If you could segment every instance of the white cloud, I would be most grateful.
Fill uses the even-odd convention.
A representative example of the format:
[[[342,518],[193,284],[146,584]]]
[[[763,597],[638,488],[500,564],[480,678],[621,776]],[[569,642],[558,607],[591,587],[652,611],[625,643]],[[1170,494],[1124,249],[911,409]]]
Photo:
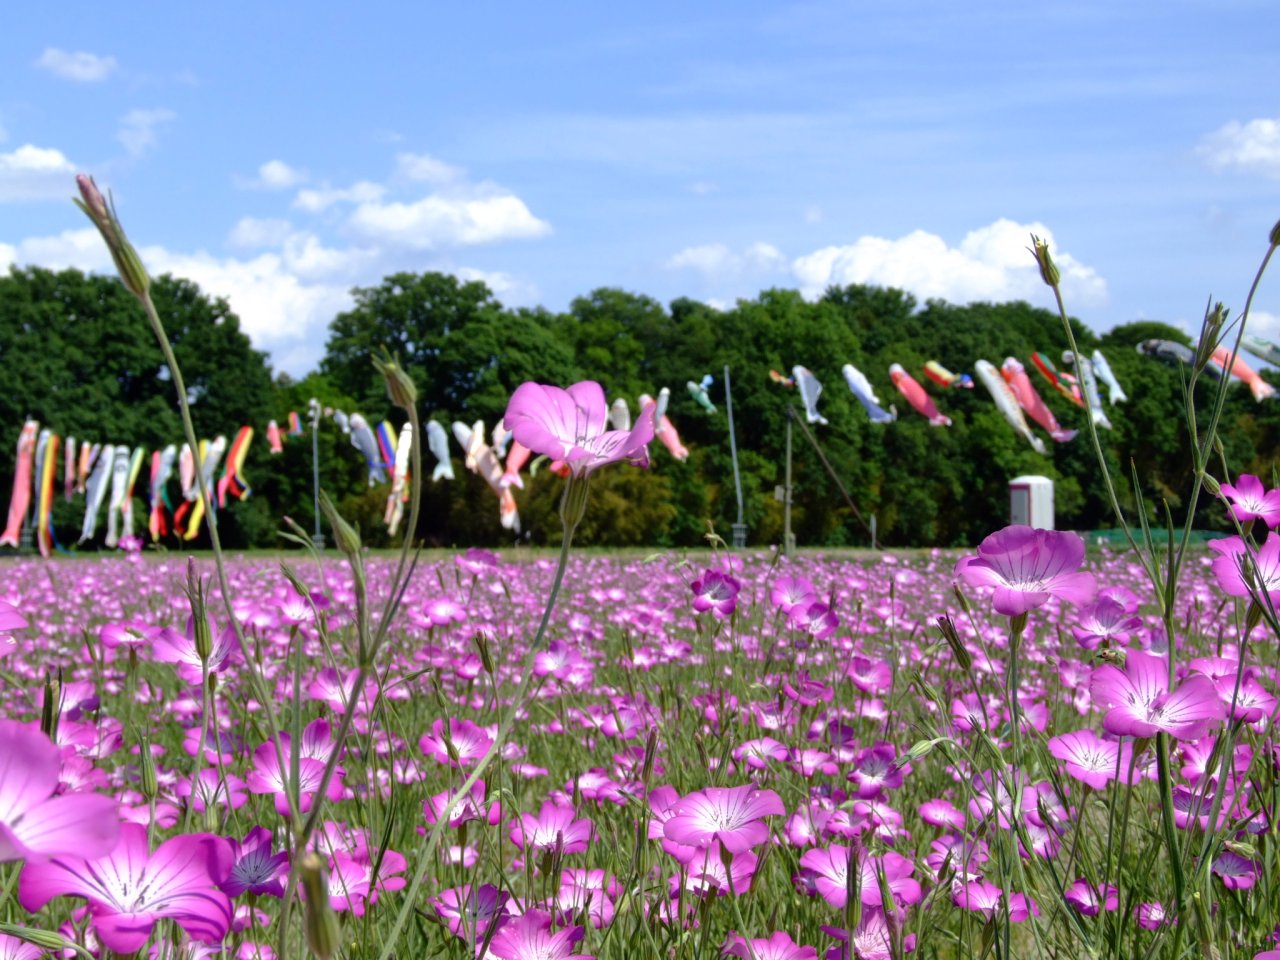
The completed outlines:
[[[108,269],[113,267],[112,259],[98,231],[92,225],[82,228],[64,231],[54,236],[28,238],[18,243],[14,260],[18,264],[31,264],[54,270],[73,268],[87,271]]]
[[[225,297],[256,348],[270,352],[275,368],[297,375],[312,369],[322,354],[328,324],[335,314],[350,307],[351,299],[345,283],[310,282],[291,270],[289,259],[278,253],[264,253],[251,259],[218,258],[201,251],[193,254],[175,253],[156,246],[138,251],[150,270],[157,274],[168,273],[193,280],[206,294]]]
[[[356,203],[377,202],[385,193],[387,188],[369,181],[360,181],[348,188],[332,188],[327,186],[300,190],[293,201],[292,207],[314,213],[320,212],[337,203]]]
[[[396,168],[399,175],[407,179],[438,184],[452,183],[461,179],[466,175],[464,169],[444,162],[428,154],[406,153],[399,153],[396,158]]]
[[[111,75],[117,67],[117,61],[111,56],[101,56],[86,52],[71,52],[52,47],[46,49],[35,62],[36,66],[46,70],[61,78],[85,83],[102,81]]]
[[[1280,342],[1280,314],[1252,308],[1249,315],[1246,331],[1248,334],[1276,342]]]
[[[1064,296],[1075,305],[1102,305],[1107,299],[1106,282],[1095,270],[1058,249],[1049,230],[1040,223],[1022,224],[1002,219],[967,234],[957,248],[949,247],[941,237],[919,229],[895,241],[867,235],[848,245],[827,247],[796,259],[791,265],[805,295],[818,296],[830,285],[871,284],[901,288],[921,299],[942,298],[956,303],[1041,299],[1046,291],[1028,248],[1032,232],[1048,242],[1061,273]]]
[[[271,190],[279,190],[292,188],[306,181],[308,177],[306,171],[295,168],[280,160],[273,159],[260,165],[257,178],[249,181],[243,181],[242,185],[247,187]]]
[[[247,249],[259,249],[280,246],[294,230],[293,226],[289,221],[281,219],[245,217],[239,220],[228,236],[228,244],[234,248]]]
[[[759,242],[749,246],[739,253],[720,243],[689,247],[682,250],[664,262],[663,267],[673,270],[691,269],[702,274],[709,282],[724,282],[736,280],[746,275],[754,276],[782,271],[787,267],[786,258],[777,248],[770,244]]]
[[[177,114],[171,110],[163,108],[155,109],[134,109],[121,118],[117,139],[131,156],[139,157],[156,143],[156,128],[162,124],[176,120]]]
[[[26,144],[9,153],[0,154],[0,202],[39,200],[70,197],[75,191],[74,176],[77,168],[59,150]]]
[[[348,220],[347,226],[356,235],[375,242],[416,249],[482,244],[511,239],[540,237],[552,231],[550,225],[534,216],[522,200],[511,194],[497,192],[490,188],[482,187],[459,195],[432,194],[412,203],[382,203],[373,201],[360,204]]]
[[[16,248],[8,244],[0,243],[0,275],[7,271],[9,266],[16,263],[18,254]]]
[[[539,297],[537,286],[521,280],[505,272],[480,270],[475,268],[462,267],[443,271],[453,274],[463,281],[482,281],[505,305],[517,304],[524,305],[536,303]]]
[[[1260,118],[1243,123],[1232,121],[1205,137],[1196,150],[1211,167],[1218,170],[1233,169],[1280,178],[1280,119]]]

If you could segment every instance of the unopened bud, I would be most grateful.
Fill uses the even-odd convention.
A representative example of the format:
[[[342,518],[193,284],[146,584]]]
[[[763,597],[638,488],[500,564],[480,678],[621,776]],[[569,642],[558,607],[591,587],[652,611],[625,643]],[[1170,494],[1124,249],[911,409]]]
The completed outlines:
[[[75,955],[78,949],[75,943],[55,932],[9,924],[0,924],[0,934],[5,934],[34,945],[46,951],[55,951],[62,955]],[[20,951],[15,951],[15,956],[22,955]]]
[[[962,611],[966,616],[970,615],[971,608],[966,596],[961,589],[958,583],[953,583],[953,592]]]
[[[1042,279],[1048,286],[1055,288],[1060,284],[1060,272],[1051,257],[1047,242],[1033,234],[1031,238],[1033,245],[1031,251],[1036,260]]]
[[[1270,245],[1273,247],[1280,247],[1280,221],[1277,221],[1276,225],[1271,230],[1269,236]]]
[[[202,662],[207,661],[212,652],[212,629],[208,619],[205,597],[205,584],[198,575],[194,557],[188,557],[187,580],[185,589],[191,612],[193,641],[196,651]]]
[[[644,748],[644,757],[641,774],[641,782],[647,786],[651,777],[656,756],[658,728],[654,726],[649,729]]]
[[[140,790],[144,798],[149,802],[155,800],[158,795],[158,785],[155,762],[149,738],[143,734],[139,741],[139,753],[141,784]]]
[[[337,918],[331,906],[326,871],[322,859],[313,852],[307,852],[300,860],[298,866],[301,883],[305,893],[304,928],[307,944],[319,960],[332,960],[339,952],[341,938]]]
[[[41,731],[53,741],[57,738],[60,715],[60,703],[62,691],[61,670],[56,678],[51,674],[47,674],[44,686],[43,695],[41,721]]]
[[[1245,632],[1247,638],[1258,625],[1262,618],[1263,614],[1263,610],[1260,604],[1255,600],[1251,599],[1246,613]]]
[[[80,174],[76,179],[81,198],[72,198],[98,229],[111,254],[122,282],[126,288],[140,300],[145,300],[149,294],[150,279],[136,251],[127,238],[112,207],[103,196],[90,176]]]
[[[389,399],[392,403],[408,412],[416,409],[417,397],[416,384],[395,358],[384,350],[381,358],[374,356],[373,361],[375,367],[384,379]]]
[[[962,670],[969,672],[972,666],[972,657],[960,637],[950,616],[944,615],[937,618],[938,625],[943,636]]]
[[[494,665],[491,656],[489,646],[489,638],[486,630],[479,630],[473,636],[473,641],[480,657],[482,666],[485,672],[491,677],[494,675]]]
[[[1205,473],[1202,478],[1202,482],[1204,487],[1212,496],[1216,497],[1220,496],[1220,484],[1212,475]]]
[[[320,508],[330,526],[334,536],[335,542],[341,551],[350,558],[360,555],[361,543],[358,531],[348,523],[340,516],[331,500],[325,492],[321,491],[319,497]]]

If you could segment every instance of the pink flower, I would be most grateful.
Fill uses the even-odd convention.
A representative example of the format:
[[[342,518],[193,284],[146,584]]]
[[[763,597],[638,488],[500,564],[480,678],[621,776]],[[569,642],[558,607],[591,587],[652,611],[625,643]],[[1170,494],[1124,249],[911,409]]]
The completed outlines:
[[[330,904],[335,911],[342,912],[349,910],[356,916],[363,916],[367,905],[376,904],[380,892],[401,890],[407,882],[401,875],[407,866],[406,858],[398,852],[388,849],[383,852],[375,878],[373,861],[370,850],[364,849],[353,852],[339,849],[332,854],[329,882]]]
[[[694,580],[692,584],[694,610],[701,613],[709,610],[718,618],[728,617],[736,607],[741,584],[737,578],[715,570],[706,570],[700,578]]]
[[[1072,633],[1079,645],[1085,650],[1095,650],[1105,641],[1117,646],[1123,646],[1127,643],[1130,633],[1142,626],[1142,619],[1129,613],[1122,604],[1111,598],[1099,597],[1098,601],[1080,610],[1078,618],[1078,626],[1072,627]]]
[[[233,913],[230,901],[215,885],[230,869],[231,848],[223,839],[207,834],[181,835],[165,841],[152,854],[148,849],[146,828],[136,824],[123,824],[118,844],[109,855],[96,858],[65,856],[25,865],[19,880],[19,901],[26,910],[37,911],[56,896],[75,896],[87,898],[97,936],[106,947],[119,954],[130,954],[141,948],[159,919],[172,919],[196,941],[219,942],[230,929]]]
[[[1114,885],[1108,884],[1102,889],[1082,878],[1071,884],[1063,893],[1063,898],[1080,913],[1086,916],[1096,916],[1102,912],[1116,910],[1119,905],[1119,891]]]
[[[495,922],[502,923],[507,919],[506,906],[509,896],[488,883],[474,889],[470,884],[457,888],[451,888],[432,898],[431,904],[453,934],[469,942],[482,941],[488,926]]]
[[[1095,595],[1096,584],[1092,574],[1078,572],[1084,557],[1084,544],[1076,533],[1044,530],[1013,524],[986,537],[978,547],[978,557],[963,557],[956,565],[955,574],[971,586],[990,586],[995,588],[993,603],[997,613],[1016,616],[1043,605],[1051,596],[1077,604],[1086,603]]]
[[[682,845],[705,847],[717,840],[731,853],[747,850],[768,840],[769,829],[761,817],[785,814],[785,809],[779,796],[773,790],[760,790],[750,785],[730,788],[709,787],[684,797],[673,805],[674,814],[663,824],[664,837]]]
[[[1280,521],[1280,489],[1265,490],[1259,478],[1252,475],[1241,475],[1235,485],[1224,483],[1220,485],[1220,495],[1229,502],[1229,510],[1241,524],[1246,524],[1256,519],[1262,520],[1267,527],[1276,527]]]
[[[286,852],[272,853],[272,834],[261,826],[252,828],[243,841],[229,840],[232,862],[229,872],[218,884],[219,888],[229,896],[234,897],[244,893],[282,897],[284,893],[282,878],[288,871],[290,861]]]
[[[168,627],[157,629],[152,634],[152,655],[155,661],[173,663],[180,678],[190,684],[199,686],[203,679],[202,662],[196,647],[193,621],[189,616],[185,634],[180,634]],[[236,641],[233,627],[229,625],[219,633],[215,631],[211,621],[209,627],[213,644],[208,659],[208,673],[212,675],[227,669],[233,661],[236,653]]]
[[[862,903],[869,906],[882,906],[880,878],[882,872],[891,893],[898,904],[909,905],[919,902],[924,894],[918,882],[911,878],[914,868],[910,860],[892,851],[888,851],[881,857],[869,857],[864,853],[857,854],[854,868],[858,874],[851,879],[849,875],[851,858],[855,856],[849,848],[841,845],[808,850],[800,858],[800,866],[813,880],[816,891],[833,908],[842,909],[847,905],[849,888],[856,890]]]
[[[1121,736],[1151,737],[1160,732],[1166,732],[1178,739],[1197,740],[1224,719],[1226,712],[1211,679],[1199,674],[1189,677],[1174,692],[1169,692],[1167,666],[1161,658],[1138,651],[1130,651],[1123,671],[1106,663],[1092,672],[1091,691],[1095,704],[1109,709],[1103,721],[1104,730]]]
[[[672,898],[678,899],[682,889],[699,897],[742,895],[749,890],[759,863],[759,858],[749,850],[731,853],[716,841],[705,847],[673,847],[672,854],[682,865],[680,873],[671,877],[669,884]]]
[[[1244,574],[1246,563],[1251,569],[1250,574],[1253,590],[1260,594],[1265,593],[1274,604],[1280,604],[1280,534],[1271,531],[1255,555],[1239,536],[1209,541],[1208,546],[1220,555],[1212,562],[1212,569],[1221,589],[1230,596],[1246,597],[1251,595],[1251,587]]]
[[[36,860],[46,857],[73,853],[91,857],[101,856],[112,849],[117,841],[120,822],[115,801],[93,793],[68,793],[54,797],[60,781],[60,750],[38,729],[10,720],[0,720],[0,863],[21,859]]]
[[[562,853],[576,853],[585,851],[594,833],[592,821],[585,818],[577,819],[573,808],[545,801],[537,816],[526,813],[520,814],[519,821],[512,826],[510,835],[514,844],[523,851],[550,851],[559,848]]]
[[[984,880],[958,884],[953,888],[952,899],[956,906],[980,913],[985,919],[990,920],[1001,910],[1001,903],[1004,897],[1003,891],[993,883]],[[1031,914],[1040,915],[1034,902],[1022,894],[1016,894],[1009,897],[1009,921],[1020,924]]]
[[[1131,745],[1100,739],[1092,730],[1083,730],[1053,737],[1048,742],[1048,750],[1052,756],[1065,762],[1067,774],[1094,789],[1104,789],[1111,780],[1128,776],[1128,768],[1132,751]]]
[[[0,934],[0,960],[40,960],[45,954],[43,949],[35,945],[4,934]]]
[[[809,634],[814,640],[821,640],[831,635],[839,625],[839,620],[836,614],[823,602],[815,600],[806,604],[801,604],[793,608],[788,615],[788,622],[791,627]]]
[[[795,607],[808,604],[818,599],[816,588],[810,580],[800,575],[779,578],[774,584],[770,593],[770,599],[779,609],[783,613],[789,614]]]
[[[855,767],[846,779],[857,785],[857,796],[867,799],[878,797],[885,789],[895,789],[901,787],[905,770],[896,763],[897,751],[890,743],[879,742],[871,747],[865,748],[858,753],[854,761]]]
[[[592,960],[591,956],[572,952],[575,946],[584,936],[584,928],[580,926],[567,927],[551,933],[551,919],[548,914],[535,910],[530,910],[521,916],[506,923],[493,938],[488,951],[501,960]]]
[[[288,771],[281,770],[275,744],[268,742],[259,746],[254,753],[253,767],[248,774],[247,785],[250,792],[256,794],[273,794],[276,810],[282,817],[289,814],[288,796],[290,788]],[[321,782],[327,762],[304,754],[298,760],[298,781],[296,785],[300,813],[309,811]],[[336,767],[326,787],[326,797],[331,801],[341,800],[343,794],[342,769]],[[290,741],[287,735],[280,734],[281,744],[286,764],[290,763]]]
[[[1220,878],[1227,889],[1250,889],[1255,885],[1259,872],[1258,864],[1229,850],[1223,850],[1213,859],[1212,872]]]
[[[648,465],[647,445],[654,437],[654,406],[644,408],[630,431],[608,430],[608,410],[601,385],[593,381],[584,381],[566,388],[527,382],[518,387],[510,399],[503,421],[514,439],[532,451],[566,463],[575,475],[585,475],[606,464],[622,460],[641,466]]]
[[[817,952],[815,947],[797,945],[785,931],[777,931],[766,938],[753,938],[749,941],[737,934],[731,934],[723,948],[723,955],[744,958],[744,960],[817,960]]]
[[[433,721],[431,734],[424,734],[418,743],[422,752],[440,763],[451,767],[462,768],[473,766],[484,757],[493,744],[493,740],[486,731],[469,720],[451,718],[446,721],[441,719]]]

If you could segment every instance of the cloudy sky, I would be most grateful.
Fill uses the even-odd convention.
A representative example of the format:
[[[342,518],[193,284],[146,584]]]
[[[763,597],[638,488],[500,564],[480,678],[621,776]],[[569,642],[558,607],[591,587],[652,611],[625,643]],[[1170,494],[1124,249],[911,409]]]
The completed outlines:
[[[685,295],[723,305],[779,285],[818,295],[829,283],[880,283],[958,302],[1020,298],[1048,304],[1025,249],[1030,231],[1049,236],[1063,269],[1070,310],[1098,329],[1144,317],[1196,328],[1209,296],[1239,307],[1280,209],[1280,99],[1275,85],[1280,8],[1266,0],[1005,2],[651,2],[644,4],[322,4],[285,1],[255,6],[132,3],[74,20],[46,4],[14,5],[0,38],[0,263],[105,270],[108,257],[68,198],[79,170],[113,191],[121,217],[151,270],[185,275],[229,301],[276,368],[298,376],[315,367],[331,317],[350,303],[349,290],[399,270],[443,270],[486,281],[504,303],[558,308],[599,286],[618,286],[666,300]],[[1262,287],[1258,331],[1280,336],[1280,281]]]

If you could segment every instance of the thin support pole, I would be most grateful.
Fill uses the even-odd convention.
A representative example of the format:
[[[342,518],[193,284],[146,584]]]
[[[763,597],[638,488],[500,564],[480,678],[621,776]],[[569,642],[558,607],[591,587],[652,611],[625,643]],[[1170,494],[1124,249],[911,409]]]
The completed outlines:
[[[788,560],[793,559],[796,547],[796,543],[791,524],[792,502],[792,425],[794,419],[794,411],[789,405],[787,409],[786,441],[785,481],[784,492],[784,553]]]
[[[877,549],[876,532],[873,526],[869,525],[855,505],[839,477],[823,451],[803,421],[797,420],[792,409],[789,405],[788,410],[788,427],[793,419],[797,421],[806,437],[817,453],[826,469],[832,478],[850,509],[870,536],[872,549]],[[790,451],[788,444],[788,456]]]
[[[321,514],[319,502],[320,483],[319,478],[318,445],[318,428],[321,410],[320,403],[316,398],[311,398],[310,403],[313,467],[314,529],[313,540],[317,550],[324,550],[324,539],[321,527]]]
[[[737,521],[733,526],[732,535],[734,548],[742,548],[746,546],[747,528],[744,521],[744,504],[737,451],[731,392],[730,367],[725,364],[724,371],[726,405],[737,506]]]

